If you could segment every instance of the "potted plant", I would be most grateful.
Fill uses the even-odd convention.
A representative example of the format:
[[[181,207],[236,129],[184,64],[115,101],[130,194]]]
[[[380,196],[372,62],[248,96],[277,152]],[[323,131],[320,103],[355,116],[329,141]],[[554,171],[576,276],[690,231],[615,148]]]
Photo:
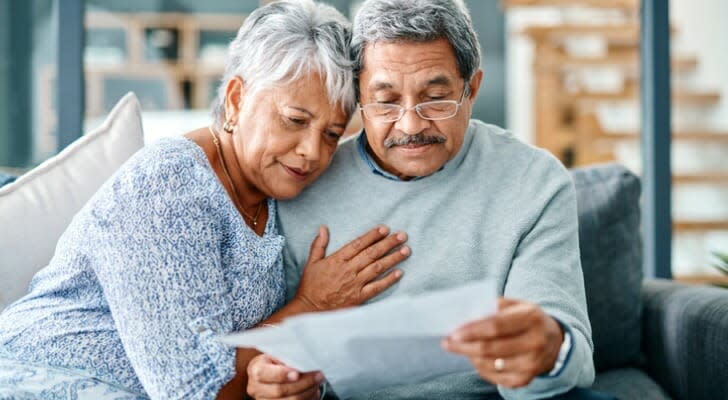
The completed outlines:
[[[712,251],[713,259],[712,265],[717,269],[723,273],[724,275],[728,276],[728,253],[724,253],[716,251]],[[717,284],[723,287],[728,288],[728,284]]]

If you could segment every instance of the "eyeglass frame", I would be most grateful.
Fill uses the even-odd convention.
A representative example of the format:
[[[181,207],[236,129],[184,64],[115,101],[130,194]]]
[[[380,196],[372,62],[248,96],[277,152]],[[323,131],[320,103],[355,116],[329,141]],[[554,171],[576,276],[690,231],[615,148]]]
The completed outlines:
[[[358,109],[362,111],[364,117],[374,122],[385,124],[394,123],[402,119],[407,112],[414,109],[419,118],[431,121],[438,121],[452,118],[456,116],[465,98],[465,96],[468,91],[467,80],[466,82],[459,102],[452,100],[437,100],[418,103],[410,107],[404,107],[400,105],[391,103],[369,103],[359,106]],[[456,107],[454,113],[450,116],[439,118],[429,118],[422,115],[419,108],[425,105],[429,105],[434,103],[441,104],[447,103],[448,104],[454,104]],[[368,106],[388,106],[392,108],[399,108],[400,110],[399,116],[396,119],[384,121],[370,118],[364,108]]]

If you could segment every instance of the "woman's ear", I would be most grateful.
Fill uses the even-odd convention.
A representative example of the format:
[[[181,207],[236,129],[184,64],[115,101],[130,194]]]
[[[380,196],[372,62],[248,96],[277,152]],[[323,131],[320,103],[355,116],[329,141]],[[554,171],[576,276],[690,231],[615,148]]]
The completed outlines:
[[[225,100],[225,120],[235,124],[238,120],[238,116],[243,104],[245,96],[245,82],[240,76],[235,76],[227,82]]]

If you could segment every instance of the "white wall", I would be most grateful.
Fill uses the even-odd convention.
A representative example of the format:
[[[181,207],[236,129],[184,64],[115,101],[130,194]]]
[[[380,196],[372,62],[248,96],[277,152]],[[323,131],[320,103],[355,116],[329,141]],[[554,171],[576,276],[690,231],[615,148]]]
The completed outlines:
[[[696,55],[699,61],[698,70],[678,82],[697,88],[718,89],[724,98],[719,105],[704,115],[704,123],[708,126],[717,129],[728,130],[728,72],[728,24],[726,20],[728,16],[728,1],[722,0],[671,0],[670,7],[670,13],[671,19],[678,30],[671,45],[673,52]]]

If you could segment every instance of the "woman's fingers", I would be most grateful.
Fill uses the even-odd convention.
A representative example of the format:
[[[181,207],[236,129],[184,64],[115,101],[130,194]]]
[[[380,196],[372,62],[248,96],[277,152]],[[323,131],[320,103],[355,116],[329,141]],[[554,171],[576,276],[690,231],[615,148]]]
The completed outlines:
[[[318,385],[309,388],[302,392],[282,397],[262,397],[260,396],[256,397],[256,400],[318,400],[320,397],[319,389]]]
[[[353,258],[350,262],[356,273],[358,274],[373,265],[383,260],[385,255],[386,255],[398,246],[402,245],[407,239],[407,235],[403,232],[397,232],[366,248]],[[381,271],[375,275],[377,276],[389,269],[390,265],[381,265]]]
[[[355,257],[358,254],[383,238],[390,232],[387,226],[379,225],[357,238],[342,247],[331,256],[343,261],[348,261]]]
[[[282,364],[265,353],[254,358],[248,365],[248,380],[247,393],[256,398],[269,398],[273,399],[288,398],[309,398],[315,393],[318,388],[319,383],[323,382],[323,375],[318,371],[302,373]]]
[[[320,372],[311,372],[309,373],[301,374],[298,380],[294,382],[271,384],[258,384],[255,389],[257,395],[256,398],[273,398],[277,399],[286,398],[305,399],[309,398],[315,393],[318,388],[319,383],[324,381]]]
[[[357,275],[361,283],[366,284],[377,279],[383,274],[391,269],[391,268],[405,259],[411,254],[411,249],[407,246],[403,246],[392,253],[377,259],[372,262],[372,261],[358,272]]]
[[[395,252],[374,263],[370,266],[371,270],[365,269],[361,274],[367,283],[362,287],[361,291],[362,301],[365,301],[379,294],[394,284],[403,276],[403,272],[397,269],[377,279],[382,273],[409,256],[410,250],[408,247],[403,247]]]
[[[278,363],[275,359],[265,354],[254,357],[248,365],[248,376],[259,383],[282,383],[299,380],[301,374],[297,371],[283,364]]]
[[[309,253],[309,257],[308,261],[309,263],[317,261],[324,258],[326,249],[328,245],[329,237],[328,232],[328,228],[324,226],[320,226],[319,231],[317,235],[312,242]]]

